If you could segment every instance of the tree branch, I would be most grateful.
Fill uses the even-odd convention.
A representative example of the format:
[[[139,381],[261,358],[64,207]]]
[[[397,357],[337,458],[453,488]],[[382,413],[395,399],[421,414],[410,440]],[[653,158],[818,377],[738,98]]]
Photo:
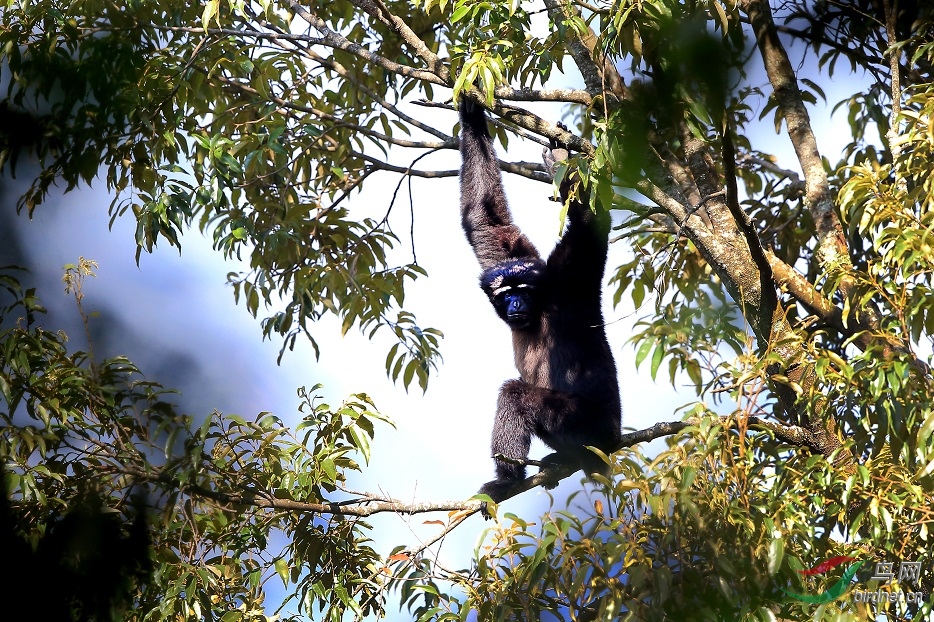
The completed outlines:
[[[216,36],[247,37],[275,42],[286,41],[292,43],[301,43],[307,45],[320,45],[328,47],[339,47],[333,38],[326,37],[316,37],[305,34],[280,31],[243,30],[227,28],[210,28],[152,25],[155,29],[166,32],[180,32],[196,34],[206,34]],[[535,102],[542,101],[576,103],[588,106],[593,102],[593,96],[585,90],[568,88],[534,89],[525,87],[517,88],[506,86],[497,86],[494,92],[495,97],[506,100]],[[412,67],[399,64],[369,52],[381,60],[378,64],[386,69],[407,77],[420,78],[412,72],[421,71]],[[442,65],[445,75],[448,69]],[[95,31],[103,30],[98,27]],[[395,70],[402,67],[402,71]]]
[[[851,275],[852,265],[842,225],[834,210],[832,193],[809,118],[792,65],[778,35],[768,0],[739,0],[752,25],[766,72],[773,87],[773,95],[784,118],[789,135],[805,177],[805,201],[815,225],[817,236],[817,257],[823,269],[832,276],[840,275],[840,289],[846,297],[855,292],[855,281]],[[879,326],[879,317],[869,304],[857,311],[862,322],[874,329]]]
[[[444,62],[425,45],[421,38],[416,35],[402,19],[392,14],[387,6],[380,0],[350,0],[350,3],[364,11],[369,15],[385,24],[403,39],[429,67],[432,73],[438,77],[443,85],[450,85],[451,81],[448,69]],[[299,4],[296,2],[290,2],[293,6]]]
[[[546,139],[523,129],[506,123],[495,117],[488,117],[488,121],[497,127],[502,128],[517,135],[522,138],[539,144],[546,147],[552,144]],[[411,101],[415,105],[427,107],[439,108],[456,112],[456,109],[450,101],[446,102],[439,102],[423,99]]]
[[[228,506],[243,506],[292,512],[351,517],[366,517],[382,513],[411,515],[435,512],[462,512],[438,535],[415,550],[421,551],[443,537],[468,517],[480,510],[481,502],[473,499],[468,500],[409,503],[390,498],[363,496],[343,502],[311,502],[278,498],[268,491],[226,492],[179,480],[166,469],[152,468],[148,470],[135,466],[111,465],[103,469],[109,473],[129,476],[137,481],[164,485],[190,495]],[[620,442],[614,451],[677,433],[687,427],[701,424],[702,418],[691,418],[684,421],[660,422],[648,428],[622,435]],[[550,464],[547,468],[515,484],[508,492],[507,499],[537,486],[553,487],[555,483],[579,471],[576,466],[563,464]],[[802,428],[764,420],[758,417],[749,417],[743,421],[747,427],[767,430],[780,440],[797,446],[811,447],[812,439],[810,433]],[[741,422],[735,416],[718,417],[721,423],[733,426]]]
[[[587,90],[593,97],[609,94],[615,99],[629,99],[630,95],[622,78],[610,59],[597,49],[597,37],[588,26],[586,35],[578,38],[572,29],[567,29],[568,37],[566,44],[569,51],[584,79]],[[569,0],[544,0],[550,17],[554,23],[560,23],[570,18],[580,18],[579,12],[574,8]],[[602,57],[599,61],[598,56]]]
[[[515,101],[527,101],[534,102],[543,101],[577,103],[589,107],[593,102],[593,96],[586,91],[578,89],[544,89],[538,90],[527,88],[515,88],[504,86],[499,86],[494,89],[494,96],[499,99]]]
[[[499,103],[494,101],[492,111],[509,122],[567,146],[569,149],[577,151],[589,156],[593,155],[595,149],[592,143],[556,125],[545,120],[538,116],[523,109]],[[468,97],[478,104],[485,104],[482,94],[477,89],[472,90],[461,94]]]
[[[327,23],[298,2],[294,0],[290,0],[288,4],[291,9],[307,23],[318,31],[322,36],[324,45],[343,50],[373,64],[381,67],[393,73],[443,86],[448,86],[448,80],[440,77],[431,71],[419,70],[390,60],[372,52],[368,49],[358,44],[352,42],[328,28]]]
[[[792,170],[783,168],[774,163],[762,158],[754,156],[748,153],[743,153],[738,156],[737,161],[738,165],[743,168],[751,168],[756,166],[781,178],[787,179],[793,189],[803,191],[805,186],[798,173]]]
[[[852,338],[854,345],[864,351],[872,345],[882,345],[882,357],[890,357],[896,354],[911,356],[913,366],[922,374],[931,373],[927,364],[917,358],[907,345],[892,335],[878,332],[872,333],[870,328],[853,319],[846,321],[840,308],[827,299],[805,276],[770,252],[766,251],[766,257],[770,265],[776,282],[782,289],[790,294],[808,310],[839,332],[843,336]]]
[[[436,171],[411,169],[406,167],[390,164],[363,153],[352,151],[348,152],[355,157],[365,160],[378,170],[400,173],[416,177],[429,178],[455,177],[459,175],[459,169],[452,169]],[[534,170],[519,163],[513,163],[497,160],[501,170],[510,173],[551,184],[551,177],[542,171]]]
[[[483,94],[477,89],[472,87],[461,93],[461,97],[465,97],[487,110],[492,112],[510,123],[544,137],[567,145],[569,149],[589,155],[593,154],[595,149],[592,143],[524,109],[494,101],[493,106],[488,105]],[[416,100],[414,104],[427,107],[440,107],[448,109],[453,109],[447,103],[443,104],[426,100]],[[527,137],[544,145],[548,144],[532,137]],[[515,131],[512,127],[508,129]]]
[[[459,139],[449,137],[442,142],[434,141],[414,141],[396,138],[342,119],[328,113],[309,106],[293,103],[274,95],[265,95],[251,86],[230,79],[222,75],[209,76],[220,81],[230,87],[259,98],[271,101],[284,109],[309,114],[330,122],[336,127],[343,127],[386,143],[409,148],[436,149],[459,149]]]
[[[353,84],[374,101],[407,123],[443,140],[450,140],[450,136],[433,127],[415,119],[404,113],[395,106],[391,104],[382,97],[356,80],[344,66],[332,59],[327,59],[307,48],[304,53],[318,64],[336,73]]]
[[[736,171],[736,156],[732,138],[732,130],[725,118],[721,132],[723,148],[723,164],[727,199],[726,204],[736,224],[746,240],[750,255],[759,273],[760,288],[759,303],[756,309],[756,320],[759,325],[759,334],[767,337],[767,343],[771,343],[773,330],[778,309],[778,300],[771,267],[765,255],[760,238],[749,217],[739,204]],[[790,403],[786,408],[792,408]]]
[[[782,25],[776,25],[776,30],[811,43],[823,45],[832,48],[845,57],[870,73],[881,83],[885,77],[875,65],[878,61],[878,57],[864,52],[862,48],[855,46],[848,46],[844,43],[847,38],[842,36],[837,40],[827,36],[819,35],[813,32]],[[742,21],[748,22],[748,18]]]
[[[746,426],[766,430],[781,441],[797,446],[805,447],[813,451],[818,451],[819,444],[810,432],[802,427],[764,420],[758,417],[750,416],[745,421]],[[548,467],[525,479],[517,482],[503,493],[507,499],[538,486],[553,488],[559,481],[568,477],[578,471],[580,467],[570,464],[550,464]],[[637,444],[676,434],[687,427],[699,425],[703,419],[697,418],[690,418],[684,421],[668,422],[660,422],[648,428],[622,435],[621,439],[612,453]],[[736,417],[725,416],[718,418],[722,424],[736,425],[739,421]]]
[[[898,40],[896,28],[896,22],[898,15],[897,0],[883,0],[883,4],[885,16],[885,29],[888,45],[887,53],[890,73],[892,106],[890,117],[890,126],[886,134],[889,149],[892,155],[892,160],[897,163],[900,159],[902,154],[902,144],[899,139],[899,130],[902,94],[901,89],[901,71],[900,66],[901,48],[897,46]],[[892,168],[896,179],[896,187],[900,192],[907,193],[908,189],[907,181],[897,166]]]
[[[278,36],[271,39],[279,44],[284,49],[290,52],[297,50],[311,60],[326,69],[334,72],[353,85],[372,100],[403,121],[429,134],[446,141],[453,140],[452,137],[438,130],[407,115],[370,88],[363,84],[341,64],[333,59],[323,57],[309,47],[300,45],[304,40],[289,37],[287,33],[270,24],[266,24],[271,28],[277,28],[275,32]],[[287,42],[295,44],[295,48],[287,48],[283,44]]]

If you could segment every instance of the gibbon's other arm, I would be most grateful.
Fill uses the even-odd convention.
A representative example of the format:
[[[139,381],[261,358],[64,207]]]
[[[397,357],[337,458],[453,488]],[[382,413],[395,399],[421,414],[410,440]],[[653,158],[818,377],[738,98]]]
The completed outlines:
[[[491,137],[488,131],[486,113],[482,107],[462,96],[459,105],[459,114],[462,129],[460,143],[462,162],[460,177],[462,226],[483,270],[487,270],[509,260],[540,257],[537,249],[512,221],[502,184],[500,172]]]
[[[607,257],[609,235],[611,228],[611,219],[608,211],[599,209],[596,213],[590,208],[587,193],[578,183],[578,171],[568,170],[559,187],[560,200],[568,205],[566,231],[550,255],[547,262],[549,271],[566,292],[585,292],[599,296]],[[561,154],[564,149],[554,145],[550,152],[546,148],[544,156],[546,167],[554,174],[554,159],[551,154]],[[577,185],[575,196],[570,196]]]

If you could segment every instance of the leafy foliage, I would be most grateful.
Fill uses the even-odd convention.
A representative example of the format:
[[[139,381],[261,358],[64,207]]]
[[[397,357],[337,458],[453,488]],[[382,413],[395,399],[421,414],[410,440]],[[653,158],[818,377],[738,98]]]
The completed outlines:
[[[63,333],[46,330],[37,319],[43,311],[33,291],[21,291],[15,278],[7,272],[1,280],[8,295],[0,320],[6,328],[0,334],[0,384],[4,405],[0,457],[4,463],[4,487],[15,503],[17,534],[30,543],[40,542],[57,520],[93,499],[128,530],[143,511],[155,573],[132,594],[121,619],[266,619],[264,583],[277,576],[294,591],[298,611],[339,621],[346,610],[363,614],[381,611],[383,600],[373,581],[380,559],[368,544],[366,522],[288,512],[274,502],[326,503],[343,486],[348,472],[361,470],[355,455],[368,459],[376,422],[385,421],[365,395],[356,395],[335,409],[315,398],[317,387],[299,390],[301,422],[293,433],[271,414],[261,413],[253,420],[216,413],[197,422],[176,412],[163,388],[142,378],[138,370],[123,357],[91,365],[85,352],[67,353]],[[78,546],[85,535],[79,531],[67,546]],[[82,279],[76,265],[70,274],[77,285]]]
[[[0,393],[6,406],[0,448],[17,536],[40,550],[59,520],[89,507],[119,516],[117,540],[128,540],[140,514],[151,526],[153,574],[127,572],[123,617],[233,619],[266,617],[264,581],[279,576],[301,612],[315,619],[379,616],[392,586],[415,619],[743,619],[921,619],[931,615],[934,478],[934,386],[929,365],[934,323],[932,304],[933,15],[925,3],[784,2],[774,10],[764,0],[646,1],[391,0],[143,2],[9,2],[0,20],[0,53],[9,81],[0,146],[0,169],[12,172],[28,156],[42,167],[19,207],[32,214],[58,180],[69,188],[101,178],[114,196],[110,215],[135,217],[140,253],[195,227],[210,235],[223,256],[249,256],[250,270],[228,275],[235,297],[287,349],[303,334],[314,344],[319,319],[334,314],[343,330],[392,333],[385,369],[392,379],[424,388],[439,358],[440,330],[421,327],[405,305],[405,287],[428,274],[415,260],[399,260],[403,239],[389,226],[395,195],[374,214],[353,199],[371,176],[388,173],[429,178],[457,175],[430,167],[429,155],[458,147],[454,132],[418,113],[465,96],[492,109],[498,139],[566,140],[592,207],[622,213],[616,239],[633,250],[621,265],[608,267],[615,305],[631,299],[639,316],[631,340],[638,364],[689,393],[685,426],[656,453],[628,446],[610,458],[613,476],[536,523],[514,515],[496,523],[469,569],[450,570],[422,550],[397,549],[384,561],[372,550],[363,513],[347,513],[342,483],[368,454],[378,416],[364,394],[333,409],[301,390],[302,424],[293,432],[265,412],[252,421],[217,413],[196,422],[175,412],[168,395],[123,358],[97,362],[87,353],[67,351],[64,336],[41,327],[39,299],[5,272],[0,283],[9,295],[0,336]],[[864,563],[851,589],[924,592],[925,600],[863,604],[850,596],[816,603],[788,595],[822,593],[831,579],[801,572],[841,555]],[[806,106],[838,96],[851,140],[837,157],[822,153]],[[919,578],[882,585],[870,578],[875,562],[920,562]],[[565,134],[523,102],[563,102],[573,131]],[[763,120],[793,144],[796,162],[783,163],[774,140],[759,137]],[[93,265],[70,266],[68,282],[77,295]],[[505,170],[541,180],[539,164],[504,163]],[[423,511],[383,499],[393,511]]]
[[[345,331],[355,324],[369,333],[387,325],[401,345],[387,370],[400,363],[424,390],[438,354],[440,331],[417,326],[412,315],[402,311],[404,281],[425,274],[417,264],[393,266],[386,254],[397,239],[384,221],[350,219],[341,204],[374,169],[365,151],[393,132],[389,118],[359,92],[373,95],[388,88],[392,74],[343,68],[340,54],[328,60],[328,72],[307,72],[302,56],[260,37],[249,49],[232,33],[203,34],[195,25],[206,16],[205,25],[235,18],[253,18],[272,31],[287,32],[289,16],[267,3],[265,9],[209,2],[204,7],[174,0],[165,4],[82,2],[64,12],[53,2],[9,4],[0,38],[11,75],[9,105],[32,122],[39,136],[11,137],[0,156],[14,166],[21,153],[34,147],[45,169],[19,204],[32,213],[58,177],[70,187],[101,175],[115,197],[110,209],[113,219],[129,212],[136,217],[138,249],[150,251],[161,239],[179,247],[179,234],[191,224],[212,235],[217,249],[228,256],[249,254],[252,271],[229,276],[252,316],[283,299],[285,308],[263,321],[264,335],[282,335],[288,348],[302,332],[311,339],[310,324],[328,312],[341,316]],[[385,34],[358,23],[351,35],[359,40]],[[335,10],[334,20],[344,24],[350,16]],[[321,123],[345,120],[323,131]],[[345,77],[336,90],[332,75]]]

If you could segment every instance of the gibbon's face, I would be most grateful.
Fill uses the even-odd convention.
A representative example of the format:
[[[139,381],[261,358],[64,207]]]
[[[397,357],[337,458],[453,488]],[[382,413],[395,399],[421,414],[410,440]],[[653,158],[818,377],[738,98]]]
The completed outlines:
[[[514,286],[507,286],[499,288],[493,294],[493,304],[498,314],[512,329],[521,330],[529,327],[533,322],[538,312],[537,305],[536,288],[528,284],[521,284]]]

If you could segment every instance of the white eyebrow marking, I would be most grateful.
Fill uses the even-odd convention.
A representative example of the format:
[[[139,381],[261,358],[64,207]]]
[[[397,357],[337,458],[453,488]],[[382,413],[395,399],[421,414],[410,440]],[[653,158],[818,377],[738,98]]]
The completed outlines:
[[[492,295],[497,296],[512,289],[512,286],[505,286],[493,290]]]

